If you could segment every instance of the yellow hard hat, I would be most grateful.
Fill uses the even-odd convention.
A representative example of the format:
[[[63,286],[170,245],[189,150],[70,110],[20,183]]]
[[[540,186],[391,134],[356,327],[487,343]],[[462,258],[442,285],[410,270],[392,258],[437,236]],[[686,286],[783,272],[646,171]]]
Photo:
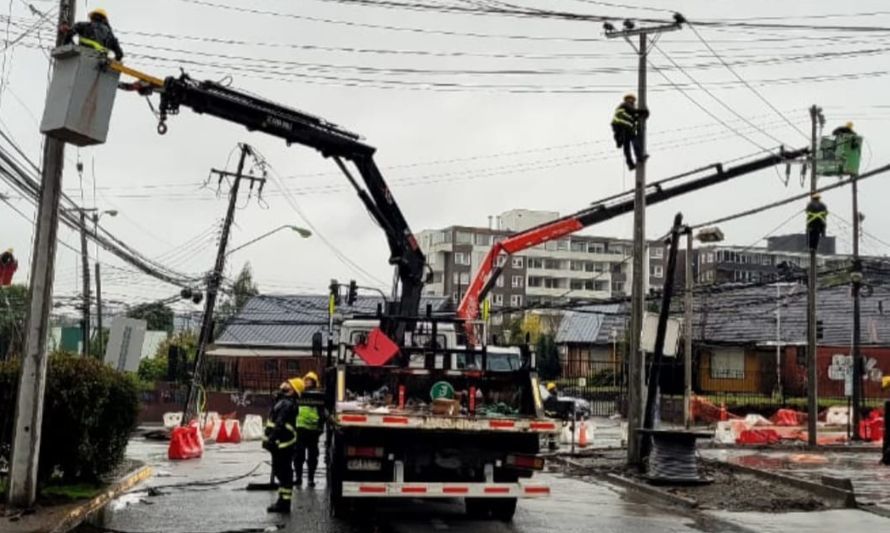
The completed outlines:
[[[296,377],[298,378],[293,378],[287,381],[297,394],[302,394],[305,390],[305,383],[302,378]]]
[[[814,192],[811,194],[811,198],[815,200],[820,200],[821,198],[821,194],[818,192]]]
[[[548,391],[552,391],[556,389],[557,387],[556,383],[552,381],[546,384],[546,388]]]
[[[303,379],[306,380],[310,379],[314,381],[317,385],[319,382],[319,378],[317,374],[313,371],[310,371],[303,376]]]
[[[890,376],[886,376],[882,378],[882,388],[885,389],[890,389]]]
[[[854,123],[852,122],[847,122],[845,125],[845,127],[851,130],[854,128]]]
[[[624,100],[628,100],[629,99],[635,101],[636,101],[636,96],[632,93],[628,93],[624,95]]]
[[[89,12],[89,18],[91,19],[98,16],[104,18],[107,22],[109,19],[107,12],[102,8],[96,8]]]

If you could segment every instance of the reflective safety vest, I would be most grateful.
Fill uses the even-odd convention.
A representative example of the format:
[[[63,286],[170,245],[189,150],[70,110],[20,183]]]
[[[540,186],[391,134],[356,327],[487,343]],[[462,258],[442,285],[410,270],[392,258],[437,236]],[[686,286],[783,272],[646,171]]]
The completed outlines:
[[[96,41],[82,36],[78,36],[78,45],[94,49],[101,53],[107,54],[108,48]]]
[[[280,440],[275,443],[279,449],[287,448],[294,445],[297,439],[296,431],[293,425],[289,423],[285,423],[284,428],[287,432],[285,440]],[[263,442],[268,442],[273,434],[275,433],[276,424],[271,420],[267,420],[265,427],[264,437],[262,438]]]
[[[636,128],[636,123],[634,119],[626,110],[621,104],[616,109],[614,116],[613,115],[612,125],[616,125],[633,129]]]
[[[806,222],[808,226],[815,222],[820,222],[824,225],[827,221],[828,210],[823,210],[821,211],[806,211]]]
[[[299,429],[303,429],[317,431],[321,429],[321,421],[317,407],[307,406],[300,406],[296,422],[296,427]]]

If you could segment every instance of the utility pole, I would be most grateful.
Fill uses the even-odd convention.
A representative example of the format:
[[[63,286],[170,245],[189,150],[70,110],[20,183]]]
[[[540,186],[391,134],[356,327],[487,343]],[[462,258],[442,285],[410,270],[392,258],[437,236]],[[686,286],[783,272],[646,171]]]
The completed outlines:
[[[808,444],[814,447],[817,443],[818,392],[817,359],[817,338],[816,309],[817,287],[817,248],[810,248],[809,254],[807,328],[808,340],[807,349],[808,431]],[[817,165],[818,143],[817,128],[820,123],[824,123],[821,107],[814,105],[810,108],[811,122],[811,155],[810,168],[811,172],[810,189],[811,195],[817,191]]]
[[[100,264],[98,259],[95,264],[96,292],[97,327],[96,336],[98,340],[97,346],[100,351],[96,356],[101,359],[104,357],[104,353],[101,352],[103,349],[103,323],[102,306],[101,283]]]
[[[91,289],[90,273],[87,242],[86,213],[84,209],[79,209],[80,225],[81,250],[82,282],[82,340],[81,355],[87,358],[90,354],[90,317],[91,297],[90,293]]]
[[[9,469],[9,504],[13,507],[24,508],[31,507],[36,500],[37,479],[47,362],[46,346],[48,337],[49,319],[52,297],[55,258],[61,193],[65,143],[51,137],[45,136],[42,163],[41,187],[32,257],[31,261],[28,316],[17,399],[11,458]],[[75,0],[59,0],[58,25],[73,26],[75,17]],[[56,46],[63,45],[63,36],[60,32],[56,38]]]
[[[859,254],[860,226],[861,219],[858,207],[858,189],[857,176],[853,173],[851,180],[853,216],[853,262],[851,276],[852,285],[851,289],[853,301],[853,329],[852,356],[852,402],[853,410],[852,417],[853,435],[852,440],[861,440],[859,429],[863,396],[862,382],[863,376],[863,363],[861,349],[861,315],[860,296],[863,277],[861,261]]]
[[[692,347],[693,324],[693,267],[692,263],[693,245],[693,233],[691,227],[687,226],[684,231],[686,235],[685,274],[684,333],[684,397],[683,414],[684,424],[687,429],[691,427],[692,369],[693,345]]]
[[[640,115],[638,134],[641,154],[645,156],[637,162],[635,180],[634,207],[634,232],[630,342],[628,373],[628,456],[627,463],[633,465],[641,464],[641,444],[638,431],[643,421],[643,390],[645,381],[644,362],[644,355],[640,348],[640,339],[645,299],[644,274],[645,230],[646,146],[646,113]],[[634,48],[638,55],[638,101],[640,110],[647,109],[647,63],[650,46],[649,37],[653,36],[652,45],[657,40],[661,33],[679,30],[685,20],[681,15],[675,14],[673,24],[639,28],[631,20],[625,20],[620,31],[608,22],[604,24],[606,38],[623,38]],[[639,39],[638,45],[634,45],[632,39],[636,35]]]
[[[207,291],[198,347],[192,377],[186,397],[186,401],[183,411],[182,425],[186,426],[196,414],[197,400],[197,390],[200,384],[203,360],[213,332],[215,306],[224,271],[227,246],[231,227],[233,222],[241,180],[250,180],[252,189],[255,182],[259,182],[261,188],[266,179],[243,175],[244,168],[247,156],[253,154],[251,147],[243,142],[240,146],[241,153],[236,173],[212,169],[211,172],[219,177],[220,181],[227,177],[235,178],[229,194],[229,203],[213,271],[209,274],[207,282]]]

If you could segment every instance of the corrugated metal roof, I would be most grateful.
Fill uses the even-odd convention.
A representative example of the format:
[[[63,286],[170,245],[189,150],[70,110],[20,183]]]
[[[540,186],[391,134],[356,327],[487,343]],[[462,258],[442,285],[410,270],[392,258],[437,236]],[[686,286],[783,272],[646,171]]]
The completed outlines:
[[[611,305],[587,306],[566,312],[557,331],[556,343],[585,343],[604,344],[612,341],[612,331],[614,330],[619,337],[623,336],[625,325],[625,315],[621,305],[615,304]]]
[[[259,295],[250,299],[241,311],[227,323],[214,344],[218,346],[245,346],[263,348],[311,348],[313,334],[319,331],[327,331],[328,321],[328,295]],[[376,312],[377,304],[383,302],[381,297],[359,296],[354,306],[348,306],[344,303],[338,307],[338,312],[345,314],[370,314]],[[420,302],[423,310],[429,302],[433,307],[433,311],[439,312],[446,303],[446,298],[426,297]]]

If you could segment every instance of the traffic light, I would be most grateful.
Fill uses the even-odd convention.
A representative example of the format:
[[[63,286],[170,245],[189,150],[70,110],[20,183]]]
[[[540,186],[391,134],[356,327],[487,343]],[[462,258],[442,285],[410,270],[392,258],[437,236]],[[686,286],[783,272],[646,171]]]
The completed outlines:
[[[357,284],[355,280],[351,280],[348,287],[347,302],[348,305],[352,306],[355,304],[357,297],[357,292],[358,288]]]

